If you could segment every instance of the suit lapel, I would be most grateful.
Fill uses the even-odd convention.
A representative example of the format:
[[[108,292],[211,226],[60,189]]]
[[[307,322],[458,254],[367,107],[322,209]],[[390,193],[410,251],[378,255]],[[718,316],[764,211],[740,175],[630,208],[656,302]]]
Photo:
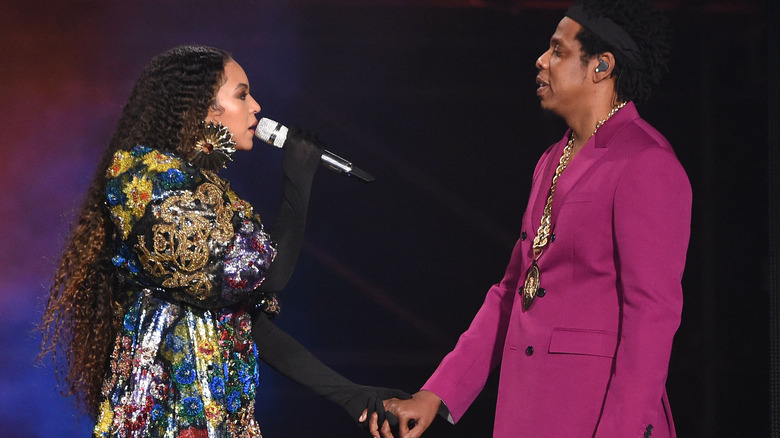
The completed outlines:
[[[552,223],[554,224],[558,213],[566,198],[578,185],[578,181],[601,159],[607,150],[604,146],[599,148],[594,147],[594,139],[592,138],[575,157],[567,167],[558,181],[553,202],[552,215]]]
[[[567,196],[578,187],[579,183],[583,178],[605,155],[612,140],[624,125],[637,118],[638,114],[633,103],[629,102],[625,107],[620,110],[600,128],[596,134],[590,138],[584,147],[573,159],[558,181],[552,209],[552,217],[553,229],[559,211]]]
[[[541,175],[537,178],[533,182],[529,197],[530,203],[530,220],[532,229],[527,232],[531,236],[535,236],[540,223],[544,208],[549,194],[550,188],[554,174],[564,147],[568,138],[568,131],[563,139],[553,146],[550,150],[549,154],[544,158],[545,162],[541,165]]]

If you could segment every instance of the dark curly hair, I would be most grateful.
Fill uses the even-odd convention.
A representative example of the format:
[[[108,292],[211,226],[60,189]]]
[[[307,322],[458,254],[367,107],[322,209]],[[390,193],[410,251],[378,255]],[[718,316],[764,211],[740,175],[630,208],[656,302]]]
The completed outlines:
[[[123,110],[116,130],[100,160],[77,219],[73,226],[53,282],[45,311],[38,328],[42,335],[40,360],[51,352],[58,383],[65,382],[64,395],[75,395],[79,407],[95,419],[100,401],[102,381],[106,372],[112,347],[123,312],[119,303],[119,279],[111,260],[115,228],[106,205],[106,171],[116,150],[129,150],[140,144],[186,156],[186,151],[193,146],[194,136],[200,121],[206,118],[210,106],[214,106],[216,93],[224,78],[224,65],[233,58],[226,52],[215,48],[199,46],[180,46],[156,56],[141,74]],[[58,362],[58,354],[65,356],[66,366]]]
[[[639,48],[640,66],[630,67],[620,52],[584,27],[579,32],[576,37],[581,43],[583,64],[601,53],[609,51],[614,55],[616,60],[612,75],[617,77],[616,88],[618,101],[647,101],[653,89],[660,81],[661,76],[668,70],[667,65],[671,39],[668,21],[660,12],[654,9],[651,2],[647,0],[582,0],[577,2],[593,15],[609,18],[628,33]]]

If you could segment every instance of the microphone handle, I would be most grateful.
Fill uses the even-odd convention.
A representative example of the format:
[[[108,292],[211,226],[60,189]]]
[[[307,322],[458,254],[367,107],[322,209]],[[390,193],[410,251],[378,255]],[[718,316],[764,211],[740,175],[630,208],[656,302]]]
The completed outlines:
[[[347,160],[327,150],[323,149],[323,153],[321,157],[321,165],[333,171],[355,177],[360,180],[367,183],[375,181],[374,176],[367,172],[355,166]],[[258,138],[278,148],[282,148],[287,137],[288,128],[281,124],[270,119],[262,118],[259,121],[255,135]]]
[[[323,150],[323,153],[321,157],[321,164],[325,167],[330,169],[338,173],[343,173],[355,177],[364,182],[372,182],[376,179],[371,174],[355,166],[350,162],[343,158],[327,150]]]

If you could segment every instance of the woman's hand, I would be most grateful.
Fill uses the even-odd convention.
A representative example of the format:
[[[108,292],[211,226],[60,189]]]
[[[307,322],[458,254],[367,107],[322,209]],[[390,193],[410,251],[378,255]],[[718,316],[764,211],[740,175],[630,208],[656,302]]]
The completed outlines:
[[[397,398],[384,400],[384,406],[388,416],[392,415],[397,418],[399,435],[402,438],[419,438],[433,421],[439,409],[442,400],[433,392],[422,390],[413,395],[411,399],[402,400]],[[389,438],[393,436],[390,422],[386,421],[380,426],[376,415],[372,415],[369,425],[369,431],[373,437],[379,438],[381,433],[381,438]]]

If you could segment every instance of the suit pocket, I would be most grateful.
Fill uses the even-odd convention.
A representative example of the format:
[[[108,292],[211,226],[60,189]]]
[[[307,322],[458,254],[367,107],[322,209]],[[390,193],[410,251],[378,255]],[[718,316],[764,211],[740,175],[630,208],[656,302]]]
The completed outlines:
[[[598,356],[611,358],[614,357],[618,338],[617,333],[607,331],[569,328],[555,328],[553,331],[548,352],[552,354],[572,354]]]
[[[561,201],[561,205],[570,204],[585,203],[589,203],[599,198],[598,197],[597,193],[591,192],[575,192],[573,193],[568,193]]]

